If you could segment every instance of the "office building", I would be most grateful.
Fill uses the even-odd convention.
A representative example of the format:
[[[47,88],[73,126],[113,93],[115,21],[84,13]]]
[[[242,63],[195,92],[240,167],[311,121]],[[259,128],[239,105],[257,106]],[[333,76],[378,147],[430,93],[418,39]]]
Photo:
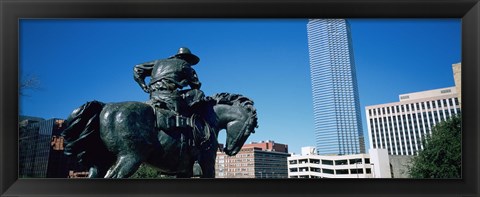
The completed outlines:
[[[452,68],[454,79],[456,90],[458,95],[458,99],[461,106],[462,101],[461,96],[461,61],[460,63],[452,64]]]
[[[412,164],[412,159],[416,156],[412,155],[389,155],[390,168],[391,170],[392,178],[411,178],[408,172],[409,169]]]
[[[317,150],[319,154],[343,155],[365,153],[364,139],[361,122],[361,116],[355,66],[349,25],[347,21],[343,19],[310,19],[307,26],[312,88],[314,120],[314,126]]]
[[[68,162],[66,157],[63,153],[63,139],[60,135],[64,128],[64,120],[58,119],[54,119],[44,120],[40,118],[24,117],[24,120],[21,120],[20,124],[19,143],[19,177],[26,178],[66,178],[68,175],[67,162]]]
[[[455,87],[450,87],[438,89],[399,95],[399,102],[390,103],[370,106],[366,106],[366,116],[370,147],[373,149],[387,149],[390,155],[416,155],[418,151],[423,149],[422,140],[427,135],[431,135],[431,130],[433,126],[439,122],[444,121],[453,115],[461,113],[458,95]]]
[[[261,142],[253,142],[249,144],[245,144],[237,155],[233,156],[229,156],[222,152],[217,152],[217,155],[215,167],[215,178],[287,178],[288,174],[287,169],[287,157],[291,155],[288,152],[288,145],[277,143],[273,141],[263,141]]]
[[[288,177],[291,178],[392,178],[389,162],[389,156],[386,150],[378,149],[370,149],[368,154],[336,155],[320,155],[316,154],[315,147],[303,147],[301,155],[293,155],[288,158]]]

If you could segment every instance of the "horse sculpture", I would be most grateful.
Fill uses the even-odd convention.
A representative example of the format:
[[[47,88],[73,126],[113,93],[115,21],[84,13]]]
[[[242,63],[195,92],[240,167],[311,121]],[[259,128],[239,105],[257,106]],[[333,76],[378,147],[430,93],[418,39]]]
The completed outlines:
[[[224,93],[204,98],[204,104],[195,111],[191,119],[192,129],[174,129],[170,131],[158,130],[158,125],[168,123],[156,121],[155,108],[146,103],[137,102],[104,103],[97,101],[89,102],[74,110],[67,120],[68,125],[62,134],[65,140],[65,154],[74,156],[84,166],[89,168],[89,178],[128,178],[138,169],[141,164],[145,163],[157,168],[162,174],[171,175],[181,178],[192,177],[194,164],[197,160],[202,170],[202,178],[215,178],[215,162],[218,145],[217,137],[220,130],[225,129],[227,134],[224,152],[231,156],[237,154],[249,136],[257,126],[257,119],[256,110],[253,105],[253,101],[241,95]]]

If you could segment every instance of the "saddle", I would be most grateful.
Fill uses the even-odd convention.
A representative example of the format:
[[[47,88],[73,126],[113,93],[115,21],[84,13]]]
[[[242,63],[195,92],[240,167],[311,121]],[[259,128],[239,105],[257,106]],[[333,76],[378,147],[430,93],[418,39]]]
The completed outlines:
[[[189,105],[190,108],[189,113],[184,114],[180,114],[174,110],[173,110],[171,105],[163,101],[158,100],[154,101],[150,100],[145,103],[149,104],[154,110],[156,118],[156,122],[155,126],[158,131],[163,130],[167,132],[186,132],[184,133],[180,133],[184,136],[180,139],[187,144],[192,147],[200,148],[200,150],[208,150],[212,128],[203,118],[198,115],[200,106],[204,105],[208,102],[198,101],[193,105]]]

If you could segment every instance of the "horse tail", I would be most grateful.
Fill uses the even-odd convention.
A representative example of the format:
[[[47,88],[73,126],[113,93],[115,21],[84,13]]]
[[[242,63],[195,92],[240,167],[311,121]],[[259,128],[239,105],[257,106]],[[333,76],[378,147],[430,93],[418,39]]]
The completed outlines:
[[[249,98],[244,96],[240,94],[222,93],[218,93],[220,94],[216,94],[210,98],[214,100],[219,104],[237,105],[242,107],[246,109],[249,114],[249,117],[244,127],[246,130],[246,132],[250,132],[253,133],[256,131],[253,129],[258,128],[258,121],[256,108],[254,106],[254,101]]]
[[[72,156],[76,158],[77,162],[86,167],[90,167],[97,164],[94,163],[105,159],[105,155],[108,151],[100,138],[100,134],[99,130],[100,126],[100,121],[99,116],[105,104],[98,101],[91,101],[81,106],[73,111],[66,121],[68,126],[66,128],[62,133],[64,140],[64,154],[68,156]]]

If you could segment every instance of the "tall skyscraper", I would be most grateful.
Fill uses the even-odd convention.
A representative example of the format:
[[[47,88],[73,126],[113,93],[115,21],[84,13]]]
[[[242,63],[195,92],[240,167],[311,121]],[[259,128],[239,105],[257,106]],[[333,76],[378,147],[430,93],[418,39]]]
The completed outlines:
[[[312,89],[314,113],[314,126],[316,138],[316,146],[319,154],[335,154],[339,155],[365,153],[365,147],[361,121],[361,115],[356,75],[349,24],[345,19],[310,19],[307,25],[309,54],[310,58]]]

